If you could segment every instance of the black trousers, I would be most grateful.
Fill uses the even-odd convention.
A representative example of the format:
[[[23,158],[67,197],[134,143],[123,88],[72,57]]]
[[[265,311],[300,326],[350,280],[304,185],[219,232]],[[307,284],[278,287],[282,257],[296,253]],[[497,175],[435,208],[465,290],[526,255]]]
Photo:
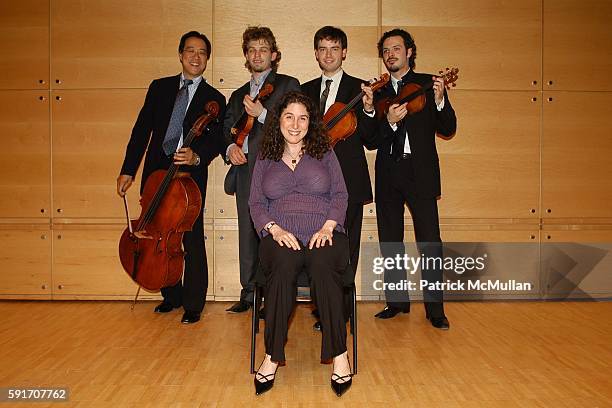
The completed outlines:
[[[344,226],[347,232],[348,238],[349,240],[350,264],[348,271],[345,277],[345,283],[347,286],[352,284],[354,281],[358,265],[360,250],[361,235],[363,219],[363,203],[355,203],[349,201],[347,209],[345,222]],[[352,305],[352,299],[350,304]]]
[[[352,313],[353,295],[353,287],[357,269],[360,250],[361,234],[363,218],[363,203],[348,202],[344,226],[349,240],[349,254],[350,264],[348,265],[343,277],[344,287],[344,313],[345,319],[347,322]],[[316,294],[311,289],[311,297],[316,304]]]
[[[398,254],[403,256],[405,249],[403,242],[404,236],[404,213],[406,204],[411,213],[419,254],[424,258],[437,258],[441,259],[443,254],[440,233],[438,211],[436,198],[422,198],[415,195],[414,169],[410,158],[391,163],[389,174],[385,181],[391,184],[385,187],[386,195],[377,197],[376,203],[378,235],[381,246],[381,252],[384,257],[394,257]],[[423,293],[426,315],[432,317],[440,317],[444,316],[442,291],[425,289]],[[409,307],[409,292],[405,291],[385,291],[388,306],[395,307],[405,310]],[[421,268],[422,279],[432,282],[443,282],[443,269],[433,262],[427,267]],[[405,269],[387,269],[384,275],[385,282],[399,283],[407,277]]]
[[[334,231],[333,238],[333,245],[310,249],[302,243],[299,251],[281,246],[269,235],[262,239],[260,246],[260,262],[266,280],[264,296],[266,300],[265,315],[265,343],[266,353],[271,355],[273,361],[285,361],[284,347],[286,343],[290,317],[294,309],[297,293],[297,277],[304,268],[310,276],[312,290],[317,294],[315,302],[319,311],[322,328],[321,360],[328,360],[346,351],[346,326],[343,310],[343,277],[348,261],[348,239],[345,234]]]
[[[183,238],[183,247],[186,252],[185,259],[185,267],[182,281],[171,287],[162,288],[161,292],[165,302],[169,303],[176,307],[182,306],[187,311],[202,312],[205,304],[208,285],[208,270],[204,236],[203,217],[203,211],[195,221],[192,230],[184,233]]]
[[[257,268],[259,264],[259,238],[252,221],[248,205],[251,178],[249,172],[249,163],[240,166],[236,166],[237,175],[236,184],[236,200],[238,221],[239,245],[239,259],[240,281],[242,288],[240,296],[241,301],[252,303],[252,296]]]

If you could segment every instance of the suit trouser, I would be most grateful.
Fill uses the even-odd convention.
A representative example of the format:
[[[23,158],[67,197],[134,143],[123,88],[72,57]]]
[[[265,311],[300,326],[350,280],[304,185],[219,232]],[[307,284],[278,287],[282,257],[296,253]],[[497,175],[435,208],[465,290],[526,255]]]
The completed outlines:
[[[248,163],[240,166],[236,166],[237,173],[236,188],[236,199],[239,235],[239,258],[240,280],[242,288],[240,297],[241,301],[252,303],[252,296],[256,271],[259,263],[259,256],[258,252],[259,244],[259,238],[252,221],[249,209],[248,203],[250,191],[250,182],[251,180]]]
[[[272,361],[285,361],[284,347],[286,343],[290,317],[293,311],[297,294],[297,277],[304,268],[310,276],[312,290],[316,291],[316,305],[319,311],[322,328],[322,337],[321,360],[328,360],[346,351],[346,325],[343,312],[343,277],[348,260],[348,240],[345,234],[334,231],[333,244],[310,250],[301,243],[301,249],[297,251],[280,245],[269,235],[262,239],[260,247],[261,266],[266,279],[265,294],[266,303],[265,312],[265,352],[271,356]]]
[[[355,203],[349,201],[344,225],[349,241],[349,253],[350,265],[348,270],[349,274],[345,278],[345,284],[350,284],[353,282],[356,275],[360,250],[361,235],[363,216],[363,203]]]
[[[192,231],[185,232],[183,236],[183,247],[186,253],[185,258],[185,267],[182,281],[171,287],[162,288],[161,292],[165,302],[170,303],[175,307],[179,307],[182,305],[185,310],[197,312],[202,312],[205,303],[208,285],[208,270],[204,236],[203,217],[203,212],[201,211],[193,226]]]
[[[378,233],[381,246],[381,252],[384,257],[394,257],[399,253],[402,257],[406,250],[403,243],[404,235],[404,204],[408,206],[412,216],[417,246],[422,259],[437,259],[442,260],[443,253],[440,235],[438,211],[436,198],[422,198],[415,195],[416,189],[411,158],[390,163],[389,176],[384,180],[390,184],[383,190],[388,193],[384,196],[378,196],[376,201]],[[433,317],[440,317],[444,316],[443,303],[443,292],[439,290],[423,290],[426,315]],[[385,291],[388,306],[404,309],[409,308],[409,295],[407,289],[403,291]],[[431,262],[428,267],[421,268],[422,279],[432,282],[442,282],[443,278],[442,268],[435,262]],[[398,283],[406,278],[406,269],[386,269],[384,275],[385,283]]]

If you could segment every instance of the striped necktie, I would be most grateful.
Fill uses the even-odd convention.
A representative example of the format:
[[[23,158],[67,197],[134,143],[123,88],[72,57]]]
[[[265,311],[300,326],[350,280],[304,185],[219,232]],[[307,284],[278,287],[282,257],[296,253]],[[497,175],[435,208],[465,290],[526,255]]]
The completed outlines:
[[[322,94],[321,93],[320,108],[320,109],[322,116],[325,112],[326,105],[330,90],[330,86],[333,81],[332,79],[327,79],[325,83],[325,88]]]

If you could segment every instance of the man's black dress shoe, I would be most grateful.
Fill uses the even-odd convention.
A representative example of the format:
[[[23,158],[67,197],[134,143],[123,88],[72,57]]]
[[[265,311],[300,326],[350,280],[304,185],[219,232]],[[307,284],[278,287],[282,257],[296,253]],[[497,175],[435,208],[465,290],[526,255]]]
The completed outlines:
[[[185,324],[190,324],[195,323],[199,321],[201,316],[199,312],[189,311],[185,311],[182,318],[181,322]]]
[[[313,330],[319,331],[323,330],[321,328],[321,323],[320,321],[316,321],[313,325]]]
[[[407,313],[411,312],[409,307],[406,309],[402,309],[390,306],[386,306],[383,310],[375,315],[376,318],[383,319],[387,319],[395,317],[397,314],[402,313]]]
[[[160,304],[155,307],[154,312],[157,313],[167,313],[171,312],[174,308],[175,307],[171,304],[166,302],[161,302]]]
[[[242,313],[247,311],[251,308],[251,304],[245,301],[241,300],[242,301],[237,302],[225,311],[232,313]]]
[[[448,330],[450,326],[449,322],[445,315],[441,317],[428,317],[428,319],[432,325],[434,327],[443,330]]]

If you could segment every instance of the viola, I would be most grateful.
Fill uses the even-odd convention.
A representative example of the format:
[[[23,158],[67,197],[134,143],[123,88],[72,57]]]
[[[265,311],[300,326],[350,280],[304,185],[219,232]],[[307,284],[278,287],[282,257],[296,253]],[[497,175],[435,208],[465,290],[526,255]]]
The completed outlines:
[[[330,138],[330,143],[332,147],[338,142],[346,139],[352,135],[356,130],[357,126],[357,120],[356,115],[353,109],[362,99],[366,92],[362,91],[346,104],[339,102],[332,104],[325,114],[323,120]],[[385,73],[379,79],[370,80],[369,85],[374,92],[387,84],[390,78],[388,74]]]
[[[387,114],[390,106],[394,104],[406,104],[407,110],[407,116],[421,111],[424,107],[426,103],[426,92],[433,87],[434,81],[430,80],[425,85],[421,85],[414,83],[410,83],[404,84],[398,92],[397,96],[390,98],[383,98],[376,103],[377,117],[380,119]],[[444,79],[445,88],[449,89],[456,86],[456,82],[458,78],[459,68],[448,69],[447,67],[445,72],[439,71],[440,77]]]
[[[240,117],[232,127],[230,131],[234,142],[237,146],[242,147],[245,139],[251,131],[253,127],[256,118],[247,114],[244,110]],[[274,88],[272,84],[266,83],[255,97],[254,96],[253,102],[256,102],[258,100],[263,100],[269,96],[273,92]]]
[[[123,232],[119,244],[119,255],[122,266],[130,278],[142,288],[154,292],[177,283],[182,277],[185,253],[182,248],[183,233],[192,229],[194,223],[201,211],[202,197],[196,182],[185,172],[179,172],[179,166],[173,163],[168,170],[156,170],[147,179],[141,197],[140,203],[143,210],[139,218],[135,220],[130,220],[126,197],[124,196],[128,226]],[[218,102],[210,101],[205,106],[205,113],[199,117],[184,139],[183,147],[189,147],[195,138],[199,137],[208,124],[217,118],[220,109]]]

